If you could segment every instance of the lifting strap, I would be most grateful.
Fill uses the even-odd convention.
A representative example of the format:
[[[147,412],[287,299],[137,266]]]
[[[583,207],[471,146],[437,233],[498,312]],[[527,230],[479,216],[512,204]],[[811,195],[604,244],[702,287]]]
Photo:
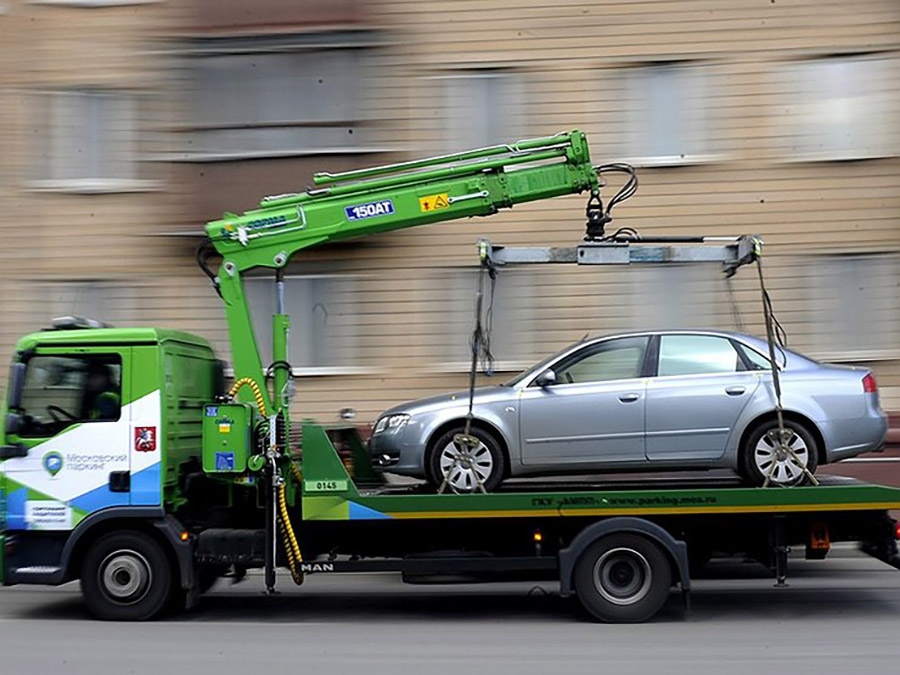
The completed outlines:
[[[486,374],[492,376],[494,361],[490,346],[497,271],[488,254],[487,243],[482,241],[479,245],[479,255],[481,263],[475,301],[475,321],[470,343],[471,356],[469,373],[468,404],[464,433],[455,435],[453,442],[458,451],[446,473],[438,490],[439,495],[449,486],[456,491],[449,479],[455,470],[461,468],[470,470],[475,480],[478,491],[487,493],[482,480],[471,460],[471,454],[482,442],[472,434],[474,397],[479,359]],[[490,278],[490,296],[487,312],[484,311],[485,277]]]
[[[774,315],[771,298],[766,288],[762,262],[762,241],[757,238],[754,243],[754,250],[760,286],[773,385],[775,396],[775,406],[778,429],[769,433],[776,447],[786,452],[789,457],[803,472],[813,485],[818,485],[819,481],[809,469],[806,463],[802,462],[796,453],[790,446],[791,437],[795,433],[785,428],[779,367],[775,355],[776,344],[782,349],[784,338],[783,330]],[[768,470],[762,488],[768,486],[778,462],[773,460]]]

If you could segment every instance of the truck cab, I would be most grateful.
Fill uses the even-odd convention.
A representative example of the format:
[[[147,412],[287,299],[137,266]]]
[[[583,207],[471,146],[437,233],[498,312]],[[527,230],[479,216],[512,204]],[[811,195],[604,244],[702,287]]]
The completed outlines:
[[[26,335],[17,343],[11,368],[0,454],[0,572],[4,583],[61,583],[77,577],[78,550],[117,519],[166,515],[179,507],[179,479],[198,461],[203,405],[221,391],[222,370],[206,340],[180,331],[151,328],[113,328],[72,317],[55,321],[52,329]]]

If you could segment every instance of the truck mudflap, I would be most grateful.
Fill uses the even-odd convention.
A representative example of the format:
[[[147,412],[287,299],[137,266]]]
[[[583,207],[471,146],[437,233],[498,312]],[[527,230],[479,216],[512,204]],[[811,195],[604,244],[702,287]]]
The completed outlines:
[[[900,570],[900,548],[898,548],[898,542],[900,542],[900,522],[889,517],[885,517],[885,525],[883,534],[873,541],[869,541],[862,543],[860,547],[863,552]]]

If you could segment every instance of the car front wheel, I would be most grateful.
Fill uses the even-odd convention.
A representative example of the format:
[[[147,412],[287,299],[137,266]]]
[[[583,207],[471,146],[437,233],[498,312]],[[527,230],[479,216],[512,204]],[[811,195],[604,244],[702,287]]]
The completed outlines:
[[[139,621],[155,618],[165,609],[173,594],[173,576],[169,561],[160,544],[148,536],[138,532],[116,532],[103,537],[91,546],[84,558],[81,570],[81,585],[86,604],[91,614],[100,619],[126,621]]]
[[[742,473],[745,479],[754,486],[762,486],[766,484],[772,486],[789,487],[802,485],[809,481],[807,470],[810,474],[815,474],[818,462],[818,446],[813,436],[805,426],[792,420],[785,420],[786,447],[782,447],[778,440],[779,428],[776,420],[769,420],[759,425],[749,434],[741,451]]]
[[[434,488],[446,492],[466,493],[484,491],[489,492],[496,488],[502,480],[505,470],[505,458],[499,443],[493,434],[481,428],[470,429],[472,444],[464,443],[465,427],[461,425],[444,433],[432,443],[428,455],[429,480]]]

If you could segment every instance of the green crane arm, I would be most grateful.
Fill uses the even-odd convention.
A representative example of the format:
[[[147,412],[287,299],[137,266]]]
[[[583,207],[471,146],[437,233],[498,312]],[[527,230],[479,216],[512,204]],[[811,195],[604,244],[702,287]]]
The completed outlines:
[[[261,383],[264,373],[241,275],[254,267],[275,268],[277,278],[294,254],[304,249],[338,240],[474,216],[487,216],[514,205],[598,188],[598,176],[591,162],[585,134],[577,130],[557,135],[420,160],[335,174],[321,173],[314,175],[316,187],[301,193],[266,197],[257,209],[239,215],[229,214],[206,225],[207,237],[222,259],[216,283],[225,304],[236,378],[249,377]],[[273,352],[276,363],[286,361],[289,321],[280,302],[273,320]],[[289,374],[283,366],[275,369],[275,392],[284,391]],[[277,395],[273,405],[268,392],[264,392],[269,410],[282,410],[287,400]]]

